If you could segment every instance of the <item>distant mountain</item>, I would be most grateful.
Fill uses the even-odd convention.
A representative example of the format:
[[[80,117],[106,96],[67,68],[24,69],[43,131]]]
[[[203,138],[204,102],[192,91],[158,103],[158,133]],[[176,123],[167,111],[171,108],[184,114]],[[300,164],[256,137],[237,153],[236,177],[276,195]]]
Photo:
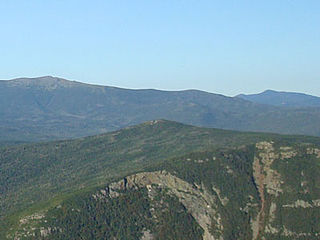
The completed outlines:
[[[242,94],[236,96],[236,97],[253,102],[261,104],[274,105],[272,106],[294,107],[320,107],[320,97],[318,97],[301,93],[289,92],[280,92],[271,90],[267,90],[263,92],[258,94],[252,94],[248,95]]]
[[[98,134],[156,119],[166,119],[199,126],[236,130],[273,132],[277,133],[315,135],[320,136],[320,108],[316,109],[303,108],[296,110],[258,104],[245,100],[196,90],[176,91],[163,91],[147,89],[143,90],[135,90],[93,85],[48,76],[37,78],[23,78],[7,81],[0,81],[0,142],[4,142],[39,141],[73,138]]]
[[[318,240],[320,233],[319,217],[320,211],[320,164],[320,137],[286,136],[275,134],[236,132],[223,130],[200,128],[162,120],[156,120],[110,133],[74,140],[0,147],[0,239],[50,239],[54,240],[91,239],[135,239],[150,240],[185,239],[208,240],[216,239],[233,240],[285,239]]]

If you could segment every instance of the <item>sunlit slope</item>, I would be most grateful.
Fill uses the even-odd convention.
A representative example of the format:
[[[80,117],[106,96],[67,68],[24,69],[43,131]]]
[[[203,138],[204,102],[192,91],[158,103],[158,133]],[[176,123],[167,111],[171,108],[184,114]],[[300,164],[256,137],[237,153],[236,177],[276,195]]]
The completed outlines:
[[[191,152],[221,147],[229,147],[252,143],[262,138],[267,138],[272,136],[253,133],[245,133],[195,127],[174,122],[160,120],[148,122],[143,124],[106,134],[74,140],[4,147],[0,148],[0,167],[1,215],[12,210],[30,205],[35,202],[48,199],[58,193],[82,188],[104,182],[109,179],[127,174],[136,171],[156,162],[163,161],[168,158]]]

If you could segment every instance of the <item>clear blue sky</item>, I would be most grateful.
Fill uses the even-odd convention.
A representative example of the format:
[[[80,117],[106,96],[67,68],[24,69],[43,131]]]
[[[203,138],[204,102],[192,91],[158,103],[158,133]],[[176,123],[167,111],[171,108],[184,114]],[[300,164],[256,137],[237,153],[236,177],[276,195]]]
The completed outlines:
[[[259,92],[268,89],[304,92],[320,96],[320,0],[236,0],[232,1],[170,0],[117,0],[113,1],[49,0],[9,0],[0,2],[0,79],[8,79],[25,76],[30,77],[50,75],[86,82],[130,88],[185,89],[198,89],[228,95]]]

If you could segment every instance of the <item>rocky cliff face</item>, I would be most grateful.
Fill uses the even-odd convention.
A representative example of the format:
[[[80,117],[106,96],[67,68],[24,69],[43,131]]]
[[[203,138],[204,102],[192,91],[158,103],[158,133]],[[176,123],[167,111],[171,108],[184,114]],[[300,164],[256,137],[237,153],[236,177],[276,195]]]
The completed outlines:
[[[148,197],[152,199],[154,194],[154,188],[163,188],[168,190],[168,194],[177,197],[177,198],[194,218],[204,231],[203,240],[209,240],[222,239],[223,226],[221,220],[221,216],[218,211],[217,203],[218,199],[207,190],[204,185],[193,185],[165,171],[159,171],[155,172],[146,172],[126,177],[123,181],[110,184],[107,192],[103,190],[100,192],[103,194],[108,193],[111,198],[119,196],[121,190],[138,189],[145,186],[148,190]],[[95,196],[99,198],[99,195]]]
[[[193,154],[169,161],[158,167],[161,170],[143,172],[124,177],[122,180],[111,183],[93,193],[82,201],[93,202],[90,206],[105,205],[118,202],[113,208],[121,208],[120,200],[126,199],[129,194],[143,193],[140,198],[136,198],[136,203],[146,198],[147,204],[145,210],[138,212],[133,211],[137,206],[131,207],[132,215],[140,214],[146,222],[139,230],[137,239],[163,239],[159,233],[161,226],[165,226],[166,234],[172,234],[178,239],[186,239],[187,235],[181,238],[182,232],[171,233],[180,225],[168,227],[164,221],[171,221],[176,216],[190,219],[185,225],[199,234],[192,239],[214,240],[233,239],[320,239],[320,231],[319,219],[320,213],[320,191],[319,180],[320,157],[318,148],[309,144],[301,145],[289,144],[267,141],[257,143],[254,147],[218,152]],[[55,208],[56,214],[38,213],[35,218],[31,216],[20,219],[21,232],[9,236],[19,240],[29,236],[40,236],[45,239],[53,239],[66,229],[60,224],[43,226],[45,221],[50,222],[49,217],[57,217],[68,209],[76,216],[81,215],[85,209],[68,207],[62,204]],[[31,220],[37,223],[26,227]],[[181,215],[175,215],[178,208]],[[107,214],[105,211],[98,214]],[[112,209],[116,212],[120,209]]]
[[[259,205],[251,204],[248,202],[246,211],[258,212],[251,219],[252,239],[273,239],[279,237],[301,239],[306,237],[315,238],[320,237],[320,232],[300,232],[295,230],[295,224],[291,225],[287,225],[281,222],[283,209],[288,212],[291,217],[299,217],[299,213],[294,212],[298,209],[313,209],[319,212],[320,202],[320,196],[318,191],[313,194],[319,199],[309,199],[310,190],[308,190],[308,181],[304,180],[295,183],[285,184],[286,177],[281,175],[274,165],[279,161],[288,163],[298,156],[304,154],[308,157],[314,157],[318,164],[320,158],[319,149],[307,147],[300,152],[289,146],[278,146],[276,150],[273,142],[260,142],[256,144],[256,151],[252,167],[253,177],[255,183],[259,194]],[[169,189],[168,193],[176,196],[191,214],[204,231],[203,240],[215,239],[223,239],[223,233],[224,227],[220,211],[220,207],[225,206],[229,200],[226,196],[223,200],[217,187],[212,190],[217,194],[212,194],[212,191],[208,191],[203,183],[199,184],[191,184],[165,171],[159,171],[155,172],[145,172],[130,176],[118,182],[108,185],[108,193],[110,197],[117,197],[120,190],[126,190],[136,188],[146,187],[152,197],[153,186]],[[301,186],[303,194],[302,198],[308,197],[309,200],[301,200],[298,195],[293,198],[286,197],[294,191],[287,186],[296,184]],[[302,180],[305,175],[304,170],[301,171]],[[196,160],[199,164],[203,161]],[[311,222],[315,219],[307,219]],[[319,188],[319,183],[315,186]]]
[[[309,224],[313,226],[314,222],[313,216],[307,217],[303,227],[299,225],[300,231],[297,231],[297,224],[299,218],[303,215],[308,214],[308,211],[300,211],[304,208],[313,208],[316,213],[315,217],[319,219],[319,206],[318,204],[320,195],[319,188],[319,183],[311,183],[305,179],[305,167],[301,161],[301,170],[295,169],[295,172],[291,172],[292,167],[294,167],[294,162],[300,159],[308,160],[307,164],[317,163],[314,165],[319,166],[319,160],[318,149],[312,148],[306,148],[298,150],[288,146],[284,146],[278,147],[278,152],[275,148],[273,142],[261,142],[256,144],[257,153],[254,158],[253,169],[253,175],[258,189],[260,200],[260,209],[256,219],[252,220],[253,239],[272,239],[282,237],[285,239],[316,239],[320,236],[319,225],[314,227],[310,233],[310,226],[305,226]],[[300,172],[300,176],[293,183],[287,180],[291,177],[287,174],[297,174],[297,170]],[[280,172],[275,168],[285,164],[286,171]],[[312,194],[308,185],[315,191]]]

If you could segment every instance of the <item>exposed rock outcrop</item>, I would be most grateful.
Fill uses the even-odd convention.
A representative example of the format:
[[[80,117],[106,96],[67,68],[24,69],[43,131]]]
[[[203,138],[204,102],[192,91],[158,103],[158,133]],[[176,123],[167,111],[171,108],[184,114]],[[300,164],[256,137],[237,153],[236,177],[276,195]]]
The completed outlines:
[[[292,149],[294,148],[290,147],[280,147],[280,151],[281,159],[286,159],[294,157],[298,154],[298,152]]]
[[[312,202],[310,203],[306,201],[302,200],[296,200],[294,203],[290,204],[283,205],[282,207],[287,208],[305,208],[320,207],[320,199],[316,199],[318,200],[312,200]]]
[[[266,214],[265,209],[266,207],[265,192],[276,197],[283,192],[281,186],[283,182],[279,173],[271,168],[272,163],[280,156],[274,152],[273,142],[260,142],[256,144],[257,153],[254,158],[253,167],[253,174],[256,185],[257,186],[260,198],[261,206],[260,210],[257,215],[255,219],[252,220],[251,225],[252,225],[253,237],[254,240],[259,239],[259,235],[264,232],[265,224],[265,216]],[[267,231],[275,232],[277,231],[270,226],[268,226]],[[270,210],[274,215],[275,206],[271,204],[272,209]],[[294,153],[291,153],[285,156],[294,156]],[[286,148],[281,150],[290,150]]]
[[[320,149],[316,148],[308,148],[307,150],[307,154],[313,154],[317,156],[317,158],[320,158]]]
[[[109,185],[106,192],[95,194],[95,198],[99,198],[103,194],[108,192],[109,197],[113,198],[119,196],[123,190],[136,189],[143,187],[148,187],[150,192],[153,184],[158,186],[156,187],[168,188],[168,193],[176,196],[179,200],[187,209],[204,231],[203,240],[213,240],[217,239],[222,240],[222,236],[223,228],[221,216],[217,210],[216,197],[210,193],[203,185],[196,187],[185,181],[165,171],[159,171],[155,172],[144,172],[129,176],[122,180]],[[211,229],[213,225],[215,229]]]

